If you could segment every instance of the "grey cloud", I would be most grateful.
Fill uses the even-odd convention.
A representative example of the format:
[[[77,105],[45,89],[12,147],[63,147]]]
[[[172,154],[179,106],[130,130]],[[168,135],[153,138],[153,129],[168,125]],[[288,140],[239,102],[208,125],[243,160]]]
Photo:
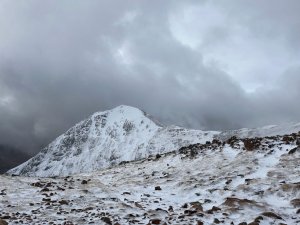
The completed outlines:
[[[183,2],[167,1],[59,1],[45,1],[41,2],[32,0],[24,2],[4,1],[0,6],[0,88],[0,116],[1,120],[0,133],[0,143],[12,145],[30,152],[35,152],[77,122],[96,111],[109,109],[121,104],[126,104],[138,107],[148,112],[167,124],[176,124],[195,128],[212,129],[227,129],[260,125],[287,120],[297,120],[300,108],[295,105],[287,110],[280,110],[282,103],[287,107],[300,95],[296,84],[299,80],[297,76],[299,69],[282,75],[283,81],[278,82],[279,87],[273,87],[269,90],[261,90],[248,95],[235,79],[216,65],[206,65],[203,61],[203,52],[189,47],[178,41],[170,30],[169,14],[189,5],[199,7],[207,1],[187,1]],[[227,35],[225,27],[223,32],[216,32],[212,37],[216,38],[221,33]],[[294,93],[285,93],[286,87]],[[270,97],[276,95],[277,99]]]
[[[256,1],[247,0],[245,1],[238,1],[234,4],[230,4],[226,1],[219,1],[220,6],[227,11],[228,15],[231,15],[231,22],[240,24],[245,28],[250,30],[254,36],[259,38],[276,39],[276,38],[283,39],[286,45],[290,47],[290,53],[298,53],[295,47],[300,48],[299,41],[298,43],[300,32],[300,18],[299,14],[300,6],[300,2],[296,0],[284,1],[285,0],[263,1],[254,0]]]

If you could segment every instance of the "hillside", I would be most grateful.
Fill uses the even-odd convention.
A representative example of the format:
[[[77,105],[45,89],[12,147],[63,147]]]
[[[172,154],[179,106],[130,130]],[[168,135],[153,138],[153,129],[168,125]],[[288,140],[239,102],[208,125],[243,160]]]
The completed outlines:
[[[67,225],[78,224],[205,224],[282,225],[295,225],[300,223],[300,133],[294,133],[289,135],[275,136],[260,138],[239,138],[233,137],[224,142],[216,140],[202,144],[195,144],[184,147],[179,150],[127,163],[95,172],[80,174],[59,178],[40,178],[0,176],[0,218],[14,224],[41,224],[63,224]]]

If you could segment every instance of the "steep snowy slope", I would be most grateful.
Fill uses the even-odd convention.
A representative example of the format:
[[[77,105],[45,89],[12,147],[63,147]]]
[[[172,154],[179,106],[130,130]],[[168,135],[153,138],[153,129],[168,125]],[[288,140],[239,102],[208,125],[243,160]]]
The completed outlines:
[[[165,127],[140,110],[129,106],[120,106],[111,110],[103,112],[97,112],[85,120],[79,123],[57,138],[33,158],[8,172],[10,174],[47,177],[52,176],[61,176],[73,174],[81,172],[87,172],[112,166],[124,161],[128,161],[140,159],[156,154],[179,149],[180,147],[195,143],[204,143],[213,139],[214,136],[221,132],[206,132],[198,130],[190,130],[174,126],[169,127]]]

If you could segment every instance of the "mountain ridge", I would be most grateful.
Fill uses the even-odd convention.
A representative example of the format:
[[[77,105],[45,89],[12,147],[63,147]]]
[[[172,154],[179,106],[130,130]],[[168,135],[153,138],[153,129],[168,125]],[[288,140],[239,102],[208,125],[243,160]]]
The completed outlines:
[[[146,113],[136,108],[122,105],[113,109],[102,112],[96,112],[86,119],[78,123],[57,138],[30,160],[7,172],[13,174],[31,176],[64,176],[76,173],[93,171],[99,169],[106,168],[117,164],[123,161],[130,161],[144,158],[148,156],[178,149],[183,146],[194,143],[203,143],[212,140],[213,136],[220,132],[207,132],[195,130],[191,130],[175,126],[164,126]]]
[[[235,135],[240,138],[262,136],[271,136],[277,133],[292,133],[300,130],[300,124],[289,125],[285,127],[279,126],[267,126],[262,128],[233,130],[234,131],[207,131],[188,129],[176,126],[167,126],[163,125],[145,112],[130,106],[121,105],[113,109],[102,112],[96,112],[86,119],[78,123],[63,134],[58,137],[34,157],[19,166],[8,171],[8,174],[45,177],[62,176],[85,172],[89,172],[110,167],[125,161],[130,161],[142,159],[154,155],[168,152],[180,149],[182,147],[197,143],[204,144],[215,139],[224,141]]]

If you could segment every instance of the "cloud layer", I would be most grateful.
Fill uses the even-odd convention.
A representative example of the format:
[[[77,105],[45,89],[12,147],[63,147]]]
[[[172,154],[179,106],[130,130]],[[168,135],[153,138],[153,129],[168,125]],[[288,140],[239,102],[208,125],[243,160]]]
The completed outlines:
[[[300,96],[300,47],[299,43],[300,33],[300,1],[237,1],[234,5],[225,1],[137,1],[128,0],[112,1],[39,1],[35,0],[21,1],[1,0],[0,8],[0,143],[12,145],[34,153],[75,123],[94,112],[108,109],[121,104],[126,104],[141,108],[165,123],[205,129],[228,129],[294,121],[300,121],[300,107],[297,103]]]

